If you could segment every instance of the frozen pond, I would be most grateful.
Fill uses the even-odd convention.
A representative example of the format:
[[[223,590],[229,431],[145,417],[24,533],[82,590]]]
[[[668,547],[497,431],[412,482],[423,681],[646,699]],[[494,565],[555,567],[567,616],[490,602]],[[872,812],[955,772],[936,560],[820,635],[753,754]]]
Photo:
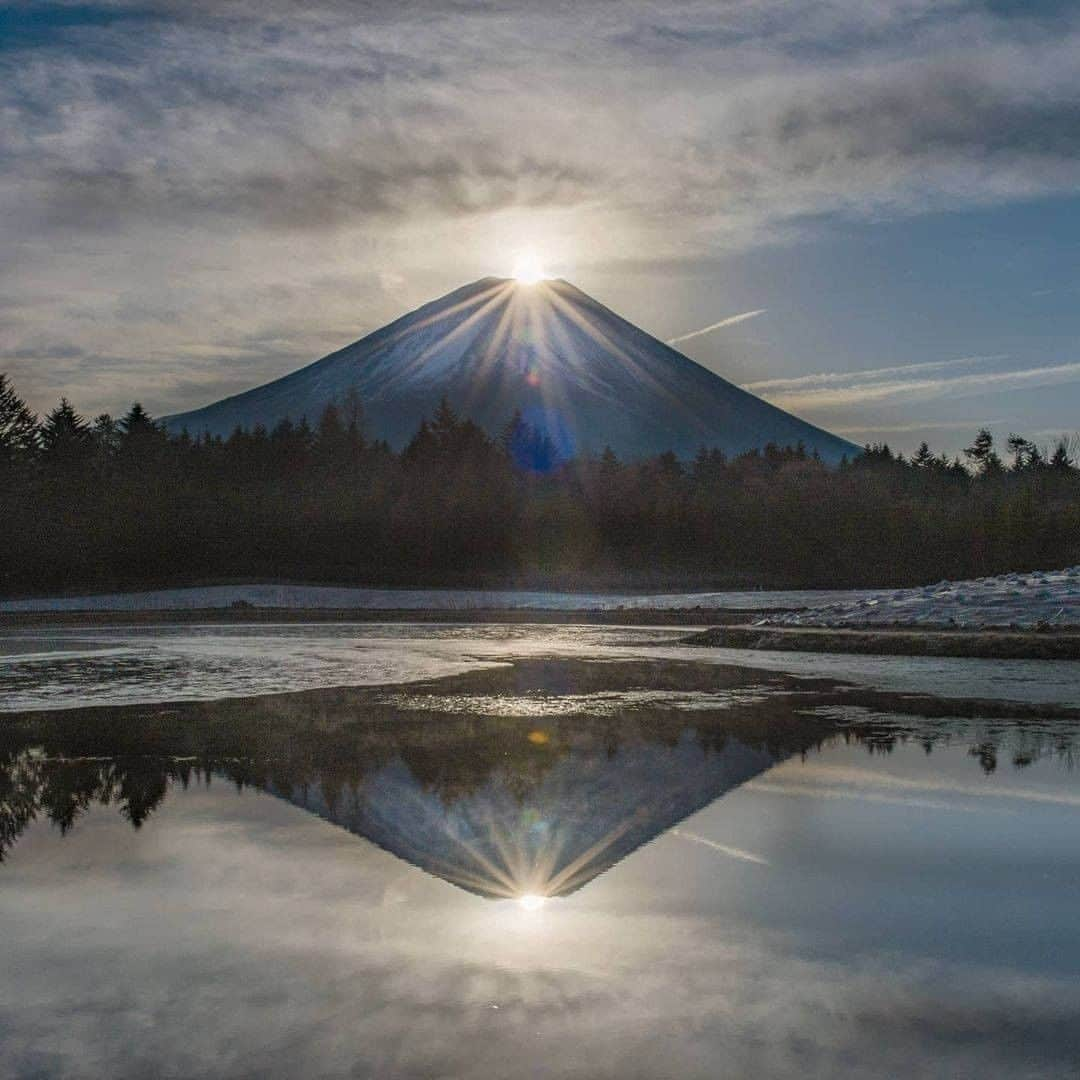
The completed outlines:
[[[66,1077],[641,1077],[1064,1077],[1080,1058],[1080,719],[1079,664],[750,653],[680,646],[678,629],[400,624],[6,631],[0,638],[0,1077]]]
[[[862,656],[842,654],[806,654],[692,647],[677,644],[696,628],[385,623],[345,624],[136,627],[0,630],[0,712],[22,709],[236,697],[331,687],[406,682],[508,663],[512,658],[544,655],[600,659],[654,658],[740,665],[810,676],[821,675],[892,691],[1080,705],[1080,664],[1055,661]]]

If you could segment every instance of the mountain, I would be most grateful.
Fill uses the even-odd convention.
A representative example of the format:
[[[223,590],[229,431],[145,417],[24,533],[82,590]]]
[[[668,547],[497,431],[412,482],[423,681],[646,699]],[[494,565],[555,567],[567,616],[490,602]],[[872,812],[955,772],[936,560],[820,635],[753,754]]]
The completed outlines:
[[[801,442],[830,462],[858,451],[852,444],[793,416],[739,388],[626,321],[566,281],[550,279],[529,285],[489,276],[423,306],[362,339],[280,379],[197,410],[165,418],[168,429],[227,436],[236,427],[272,426],[286,416],[315,423],[328,402],[341,402],[354,388],[363,404],[367,433],[401,449],[444,395],[455,409],[494,434],[520,409],[530,423],[548,433],[563,458],[611,447],[626,460],[671,450],[688,459],[703,445],[734,453],[768,444],[791,445]]]

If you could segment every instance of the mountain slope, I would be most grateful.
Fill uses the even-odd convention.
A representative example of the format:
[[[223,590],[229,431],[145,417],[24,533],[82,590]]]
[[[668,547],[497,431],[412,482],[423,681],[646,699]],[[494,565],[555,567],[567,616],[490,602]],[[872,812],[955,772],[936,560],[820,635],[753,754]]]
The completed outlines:
[[[774,442],[783,446],[801,441],[830,462],[857,451],[853,445],[747,393],[632,325],[564,280],[550,280],[526,286],[509,279],[484,278],[425,305],[355,343],[285,377],[198,410],[165,418],[170,430],[227,435],[237,426],[273,425],[285,416],[316,421],[326,404],[356,389],[364,405],[368,433],[401,448],[444,395],[458,411],[495,433],[517,409],[550,434],[563,457],[610,446],[625,459],[671,450],[690,458],[702,444],[733,453]]]

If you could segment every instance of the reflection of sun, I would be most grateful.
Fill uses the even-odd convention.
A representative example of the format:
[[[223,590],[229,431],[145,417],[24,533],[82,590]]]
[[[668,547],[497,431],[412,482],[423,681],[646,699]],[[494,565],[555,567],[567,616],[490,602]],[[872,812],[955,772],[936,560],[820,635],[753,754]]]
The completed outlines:
[[[541,264],[538,254],[532,248],[519,253],[515,261],[513,272],[513,277],[521,284],[530,285],[538,283],[548,277]]]
[[[532,912],[540,909],[546,901],[546,897],[536,894],[526,894],[518,897],[518,903],[524,910]]]

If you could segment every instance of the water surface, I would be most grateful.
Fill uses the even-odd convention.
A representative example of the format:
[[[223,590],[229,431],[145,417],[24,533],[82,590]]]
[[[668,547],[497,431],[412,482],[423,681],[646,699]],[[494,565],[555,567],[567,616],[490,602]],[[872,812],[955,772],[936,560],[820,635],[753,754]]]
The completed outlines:
[[[177,1076],[630,1077],[801,1076],[1064,1077],[1080,1058],[1080,775],[1074,770],[1080,715],[1061,707],[877,690],[681,657],[620,655],[636,638],[603,653],[596,639],[579,655],[505,655],[410,683],[192,701],[8,712],[0,721],[0,1074],[7,1076]]]

